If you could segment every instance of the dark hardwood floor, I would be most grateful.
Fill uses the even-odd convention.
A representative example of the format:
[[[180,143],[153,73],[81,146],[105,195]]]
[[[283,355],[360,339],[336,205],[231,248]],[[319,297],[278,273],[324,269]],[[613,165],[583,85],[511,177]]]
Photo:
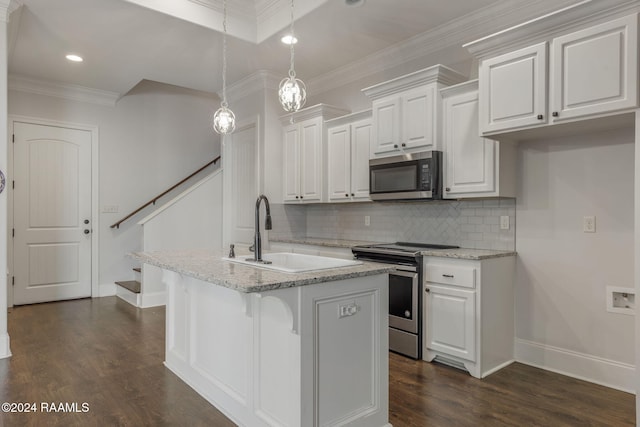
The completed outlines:
[[[234,426],[224,416],[163,366],[165,308],[137,309],[113,297],[15,307],[9,311],[9,329],[13,357],[0,360],[0,402],[35,403],[38,411],[34,413],[0,413],[0,426]],[[391,353],[390,360],[390,421],[395,427],[428,426],[634,426],[636,401],[632,395],[516,363],[480,381],[465,373],[446,366],[415,361]],[[41,412],[41,403],[58,404],[77,403],[78,413]],[[82,412],[82,405],[88,402],[88,412]]]

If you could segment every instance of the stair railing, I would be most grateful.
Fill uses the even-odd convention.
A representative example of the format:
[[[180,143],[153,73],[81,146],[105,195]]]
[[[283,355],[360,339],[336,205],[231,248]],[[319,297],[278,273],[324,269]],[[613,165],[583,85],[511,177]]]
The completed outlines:
[[[133,211],[129,214],[110,226],[110,228],[119,228],[120,224],[132,217],[141,211],[145,208],[150,205],[155,205],[156,201],[170,192],[190,179],[208,167],[216,163],[222,157],[218,156],[218,157],[211,161],[194,172],[163,192],[153,198]]]

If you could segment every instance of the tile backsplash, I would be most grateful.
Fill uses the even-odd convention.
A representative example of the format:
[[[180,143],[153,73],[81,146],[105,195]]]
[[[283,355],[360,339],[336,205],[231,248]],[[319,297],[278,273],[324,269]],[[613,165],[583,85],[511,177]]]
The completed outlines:
[[[515,199],[490,199],[492,200],[409,202],[390,202],[302,205],[272,205],[273,230],[268,234],[273,238],[312,238],[358,240],[381,242],[403,241],[458,245],[467,248],[506,250],[515,250]],[[509,216],[509,230],[500,229],[500,216]],[[365,216],[370,216],[370,226],[365,226]]]

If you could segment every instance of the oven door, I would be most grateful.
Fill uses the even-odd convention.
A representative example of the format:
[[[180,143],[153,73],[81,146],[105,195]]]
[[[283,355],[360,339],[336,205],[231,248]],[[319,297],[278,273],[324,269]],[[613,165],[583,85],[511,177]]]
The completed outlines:
[[[418,309],[418,275],[416,267],[403,266],[394,272],[389,274],[389,326],[397,329],[416,334],[418,333],[419,316]]]

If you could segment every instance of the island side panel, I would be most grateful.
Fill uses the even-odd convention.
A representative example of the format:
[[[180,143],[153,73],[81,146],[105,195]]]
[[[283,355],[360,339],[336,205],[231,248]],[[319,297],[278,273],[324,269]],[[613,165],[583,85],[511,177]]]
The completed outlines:
[[[388,274],[383,274],[302,287],[301,337],[302,343],[302,391],[303,395],[302,426],[334,426],[343,425],[369,427],[389,426],[388,421]]]

